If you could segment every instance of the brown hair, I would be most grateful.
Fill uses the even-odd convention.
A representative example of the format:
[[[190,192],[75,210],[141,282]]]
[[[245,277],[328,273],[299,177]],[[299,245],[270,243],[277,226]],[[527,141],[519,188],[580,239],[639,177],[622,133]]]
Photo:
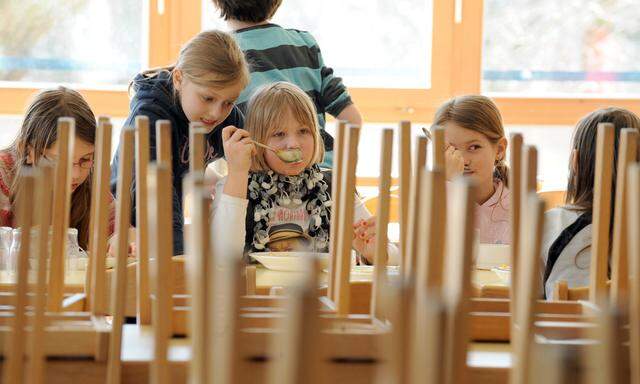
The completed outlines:
[[[252,95],[248,103],[245,124],[245,128],[255,140],[262,143],[266,142],[270,133],[276,128],[282,125],[283,121],[287,118],[289,112],[300,124],[309,128],[312,132],[314,139],[314,151],[310,165],[320,163],[324,156],[324,144],[319,132],[319,127],[315,107],[309,96],[296,85],[286,82],[276,82],[261,87]],[[264,157],[264,149],[256,147],[257,153],[252,160],[251,171],[265,171],[269,169]]]
[[[18,135],[6,150],[13,154],[15,159],[14,178],[10,190],[10,196],[13,212],[15,212],[15,198],[18,194],[20,189],[20,179],[26,168],[31,166],[28,162],[29,149],[32,149],[34,154],[33,164],[36,164],[46,149],[50,148],[57,141],[57,120],[61,117],[70,117],[75,119],[75,138],[94,145],[95,141],[96,125],[95,116],[87,103],[79,93],[71,89],[62,86],[55,89],[44,90],[36,95],[28,107]],[[89,175],[86,180],[76,188],[71,197],[69,226],[78,230],[78,244],[86,250],[89,236],[89,216],[91,200],[91,186],[92,174]]]
[[[182,75],[197,85],[219,89],[238,84],[247,85],[250,77],[249,70],[243,53],[232,36],[224,32],[215,30],[201,32],[184,45],[175,64],[170,66],[145,70],[141,74],[147,78],[153,77],[164,71],[173,73],[176,69],[181,71]],[[131,91],[132,82],[128,87]]]
[[[220,16],[226,20],[236,20],[246,22],[260,23],[272,18],[282,2],[282,0],[245,0],[241,1],[235,0],[212,0],[213,4],[217,7],[220,13]]]
[[[500,139],[505,138],[505,134],[501,115],[496,105],[490,98],[479,95],[466,95],[452,98],[444,103],[437,111],[434,118],[433,126],[441,126],[450,121],[463,128],[478,132],[484,135],[491,143],[496,144]],[[508,186],[508,168],[504,158],[497,160],[494,169],[494,178],[503,182],[505,186]]]
[[[572,142],[572,149],[577,151],[577,158],[573,160],[577,167],[570,167],[565,204],[571,204],[576,209],[584,211],[591,211],[593,207],[593,193],[595,173],[595,166],[597,131],[598,123],[611,123],[615,126],[614,143],[614,160],[612,178],[612,196],[615,196],[617,173],[617,162],[620,131],[624,128],[634,128],[640,130],[640,117],[623,108],[611,107],[593,111],[579,121],[573,133]],[[614,200],[612,198],[612,213]]]

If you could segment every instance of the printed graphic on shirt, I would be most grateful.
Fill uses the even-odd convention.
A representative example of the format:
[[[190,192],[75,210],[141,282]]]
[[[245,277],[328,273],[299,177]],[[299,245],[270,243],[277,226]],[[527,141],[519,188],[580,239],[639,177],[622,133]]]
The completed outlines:
[[[272,252],[306,251],[310,250],[310,238],[308,234],[310,219],[304,203],[299,205],[291,204],[288,206],[276,206],[273,218],[269,221],[268,226],[269,241],[267,246]]]

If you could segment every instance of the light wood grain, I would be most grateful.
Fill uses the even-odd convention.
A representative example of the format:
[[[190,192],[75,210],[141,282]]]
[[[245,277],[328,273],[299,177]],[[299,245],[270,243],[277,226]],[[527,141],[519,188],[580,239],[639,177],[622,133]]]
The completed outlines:
[[[96,139],[95,168],[97,173],[93,176],[97,180],[96,187],[95,200],[91,202],[95,207],[94,211],[95,215],[94,226],[94,230],[89,234],[93,239],[89,255],[92,261],[88,274],[91,274],[91,291],[90,295],[91,310],[94,315],[105,315],[108,311],[108,304],[105,298],[107,293],[106,288],[106,258],[108,247],[108,229],[109,215],[110,173],[111,142],[112,126],[110,122],[104,121],[99,130]]]
[[[539,274],[540,268],[540,251],[543,233],[544,213],[544,204],[534,192],[530,192],[523,200],[525,207],[523,211],[523,229],[521,233],[521,246],[520,253],[521,261],[516,282],[518,284],[517,295],[514,301],[517,313],[517,321],[512,338],[514,350],[513,366],[511,372],[511,384],[528,384],[531,374],[531,362],[533,358],[532,348],[534,333],[535,306],[541,286]]]
[[[133,176],[134,161],[135,129],[126,127],[121,131],[117,193],[118,199],[116,205],[116,225],[117,243],[115,251],[116,262],[114,268],[116,272],[113,276],[111,303],[111,312],[113,316],[112,327],[109,342],[109,355],[107,369],[107,384],[117,384],[121,383],[122,364],[121,360],[122,338],[122,328],[124,323],[127,277],[126,268],[129,246],[129,238],[128,234],[131,221],[131,199],[130,192]]]
[[[422,190],[422,180],[423,174],[422,170],[425,169],[425,165],[427,153],[427,147],[428,141],[426,137],[421,136],[417,138],[414,150],[412,176],[410,185],[409,204],[408,210],[412,213],[408,216],[406,243],[405,252],[407,253],[404,277],[409,281],[415,282],[416,278],[417,264],[417,251],[419,239],[424,233],[419,231],[419,216],[415,213],[419,212],[424,199],[424,193]],[[379,233],[387,233],[385,232],[376,232]]]
[[[211,244],[207,205],[209,200],[203,188],[194,188],[190,190],[191,205],[193,209],[192,221],[188,233],[188,241],[186,245],[187,254],[190,259],[189,278],[189,291],[191,295],[191,308],[190,325],[192,356],[190,368],[190,382],[194,384],[203,383],[210,383],[212,379],[208,342],[210,334],[212,298],[210,297],[212,280],[209,274],[211,267]],[[193,179],[195,175],[191,174],[187,177]],[[191,184],[196,183],[191,179]]]
[[[376,222],[376,233],[381,234],[386,234],[388,229],[390,192],[391,182],[391,174],[393,143],[393,129],[384,129],[381,135],[382,143],[380,165],[379,193]],[[373,285],[372,289],[373,291],[371,298],[371,314],[373,318],[382,319],[385,317],[385,310],[383,300],[383,291],[386,284],[386,267],[388,263],[388,236],[376,236]]]
[[[155,299],[152,303],[152,309],[154,333],[154,357],[151,367],[152,382],[156,384],[169,383],[168,343],[171,336],[172,325],[171,307],[172,282],[173,278],[171,264],[172,242],[172,211],[166,208],[171,206],[171,178],[169,169],[163,164],[150,166],[148,183],[149,195],[150,255],[155,261],[151,262]]]
[[[87,271],[91,271],[85,275],[85,283],[84,290],[87,302],[87,308],[91,309],[93,305],[91,296],[92,290],[92,283],[93,273],[91,273],[95,261],[91,252],[94,248],[93,243],[94,241],[93,234],[95,230],[95,222],[98,215],[98,209],[100,196],[99,179],[97,176],[99,173],[98,167],[100,154],[97,152],[101,152],[101,147],[98,142],[99,141],[98,137],[102,134],[101,132],[105,123],[110,123],[110,119],[105,116],[99,116],[98,121],[96,135],[96,142],[94,156],[94,161],[91,176],[91,196],[90,217],[89,232],[87,248],[89,255],[87,269]]]
[[[136,312],[138,324],[145,325],[151,324],[151,313],[149,253],[148,189],[147,182],[147,177],[149,165],[150,151],[150,144],[149,119],[145,116],[137,116],[135,121],[136,125],[135,139],[136,149],[136,170],[135,174],[136,192],[136,254],[138,261],[136,271]]]
[[[399,192],[400,196],[400,215],[399,219],[400,229],[400,244],[399,244],[401,260],[401,273],[404,275],[407,269],[407,252],[405,248],[408,235],[409,209],[409,203],[411,176],[411,123],[408,121],[400,121],[398,128],[398,139],[399,178],[400,188]]]
[[[608,275],[610,230],[612,173],[613,167],[615,126],[609,123],[598,124],[596,151],[596,162],[594,186],[593,216],[590,273],[589,298],[590,302],[598,303],[606,297],[606,283]]]
[[[353,233],[354,202],[355,196],[355,173],[357,162],[357,153],[360,131],[360,127],[356,126],[348,126],[346,135],[345,148],[345,167],[342,177],[340,220],[340,225],[341,229],[338,235],[339,252],[338,263],[338,273],[336,297],[337,311],[339,315],[344,316],[348,315],[350,308],[350,286],[351,256]]]
[[[202,123],[198,122],[191,122],[189,126],[189,156],[190,172],[204,172],[205,166],[205,143],[207,132]]]
[[[71,118],[59,118],[57,138],[58,148],[58,155],[54,188],[53,213],[53,232],[52,236],[48,298],[48,309],[52,311],[59,311],[61,307],[64,287],[65,267],[64,269],[67,238],[67,230],[69,222],[69,215],[73,154],[75,134],[75,120]]]
[[[36,298],[34,308],[33,331],[32,330],[29,375],[29,384],[39,384],[44,383],[44,373],[45,361],[44,346],[42,341],[45,336],[44,328],[45,324],[47,257],[49,251],[48,247],[49,243],[49,229],[51,221],[52,191],[54,168],[50,165],[39,165],[38,170],[36,184],[36,224],[38,227],[37,248],[37,267],[36,290]]]
[[[613,228],[612,259],[611,280],[612,282],[610,291],[612,303],[619,308],[625,311],[628,306],[629,286],[629,273],[628,260],[627,217],[628,207],[627,198],[628,194],[627,175],[627,169],[629,165],[637,161],[638,153],[638,148],[637,144],[639,136],[637,129],[628,128],[621,131],[618,156],[615,204]]]
[[[471,284],[472,250],[474,238],[474,188],[469,179],[458,179],[453,184],[452,203],[451,219],[448,225],[448,233],[447,244],[448,250],[444,296],[447,313],[446,337],[445,344],[444,383],[451,384],[465,382],[467,375],[466,360],[470,331],[468,315],[467,315],[471,290]]]
[[[511,234],[510,262],[512,274],[514,277],[517,270],[519,254],[521,216],[522,184],[522,156],[523,138],[520,133],[510,134],[509,147],[510,151],[509,158],[509,188],[510,192],[509,196],[510,202],[509,218],[510,222]],[[515,284],[510,284],[510,297],[516,298],[516,289]],[[515,308],[512,309],[512,319],[515,319]]]
[[[629,318],[629,328],[630,362],[636,362],[640,361],[640,165],[635,164],[629,167],[628,172],[629,193],[628,198],[629,211],[627,216],[628,222],[629,259],[630,277]],[[631,384],[640,384],[640,364],[634,363],[630,364],[631,372]]]
[[[172,157],[171,122],[168,120],[157,120],[155,129],[156,137],[156,162],[159,164],[163,164],[166,166],[170,166],[172,163]]]
[[[334,139],[334,150],[332,180],[332,212],[330,234],[330,244],[331,248],[330,255],[329,272],[328,297],[334,301],[336,300],[337,280],[337,276],[338,266],[337,268],[339,250],[338,245],[338,233],[340,233],[340,226],[339,215],[341,207],[341,198],[340,187],[342,180],[342,175],[344,167],[344,152],[346,137],[346,122],[339,120],[336,124],[336,131]]]
[[[7,344],[5,358],[3,383],[16,384],[22,383],[25,375],[24,358],[26,346],[26,318],[25,314],[28,279],[29,261],[31,249],[31,232],[32,228],[35,179],[33,172],[26,170],[20,180],[21,186],[18,201],[17,221],[21,232],[21,239],[17,262],[17,269],[14,302],[14,314],[11,326],[11,332],[6,339]]]

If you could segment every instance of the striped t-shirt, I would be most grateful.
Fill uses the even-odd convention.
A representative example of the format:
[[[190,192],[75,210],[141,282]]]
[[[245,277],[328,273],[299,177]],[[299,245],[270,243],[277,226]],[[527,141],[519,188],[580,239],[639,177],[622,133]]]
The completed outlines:
[[[245,113],[248,100],[255,90],[262,85],[279,81],[285,81],[295,84],[307,93],[313,101],[317,111],[319,124],[325,144],[326,150],[331,150],[333,142],[330,136],[324,130],[326,112],[335,117],[346,107],[353,103],[341,78],[333,76],[333,69],[325,66],[318,43],[310,33],[293,29],[286,29],[274,24],[263,24],[237,30],[235,34],[237,42],[244,53],[251,71],[251,79],[249,84],[243,91],[238,100],[238,107]]]

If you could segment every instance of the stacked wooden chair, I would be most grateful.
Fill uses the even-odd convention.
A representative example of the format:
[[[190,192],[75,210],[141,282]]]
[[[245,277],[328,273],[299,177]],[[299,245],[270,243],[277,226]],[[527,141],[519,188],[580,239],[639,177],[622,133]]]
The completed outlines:
[[[33,236],[21,236],[17,275],[11,305],[3,307],[3,382],[20,383],[26,380],[31,383],[68,382],[85,378],[103,381],[105,376],[105,364],[116,343],[113,330],[117,329],[118,317],[112,324],[106,316],[106,310],[87,310],[87,303],[99,303],[105,295],[67,295],[64,289],[66,244],[70,199],[70,184],[75,126],[74,119],[62,118],[58,120],[59,157],[56,165],[41,163],[23,175],[18,200],[17,223],[22,232]],[[95,179],[96,192],[92,198],[94,213],[92,217],[92,244],[105,256],[107,249],[106,238],[108,184]],[[117,262],[116,286],[121,285],[123,275],[121,270],[127,255],[126,241],[129,224],[130,207],[127,199],[118,200],[116,233],[123,239],[115,250]],[[96,151],[96,164],[108,168],[111,125],[106,119],[100,119]],[[123,148],[123,175],[117,187],[123,192],[132,174],[126,171],[133,161],[132,144]],[[104,281],[106,270],[94,267],[93,281]],[[123,133],[123,142],[127,143],[127,139],[133,132],[126,129]],[[36,259],[34,270],[29,270],[30,259]],[[114,306],[121,302],[114,299]]]
[[[149,163],[149,126],[147,118],[137,118],[135,128],[124,128],[121,139],[116,222],[115,268],[106,273],[110,125],[107,119],[100,120],[97,143],[90,231],[91,259],[85,294],[64,297],[63,256],[69,196],[68,179],[74,123],[63,119],[60,124],[61,152],[53,200],[49,188],[54,170],[45,164],[23,178],[25,187],[19,198],[18,222],[24,233],[53,224],[53,241],[49,252],[47,236],[38,236],[35,245],[25,235],[20,252],[18,277],[14,292],[6,297],[0,334],[6,335],[3,368],[6,383],[22,383],[27,362],[30,382],[186,383],[565,383],[588,378],[594,383],[627,382],[640,379],[636,362],[640,356],[640,240],[640,165],[630,166],[626,178],[626,249],[629,279],[624,280],[628,316],[616,301],[541,301],[539,276],[544,204],[535,193],[536,148],[522,146],[522,136],[512,137],[512,228],[514,236],[511,291],[503,297],[480,297],[472,282],[474,242],[474,184],[462,178],[446,186],[444,170],[444,131],[435,129],[431,147],[424,138],[418,139],[411,154],[410,123],[399,125],[401,258],[399,274],[389,273],[387,236],[377,236],[372,284],[354,284],[351,280],[351,244],[359,127],[337,125],[330,265],[324,289],[317,257],[310,257],[301,282],[269,296],[256,293],[255,267],[242,265],[240,255],[214,254],[212,244],[217,240],[209,225],[211,197],[203,179],[205,131],[196,124],[191,127],[190,142],[191,172],[183,184],[192,214],[185,233],[186,255],[172,256],[170,125],[165,120],[156,123],[156,162]],[[394,130],[384,129],[382,135],[377,233],[387,234]],[[136,186],[136,263],[127,265],[131,199],[126,198],[135,174]],[[35,284],[29,284],[27,262],[34,248],[39,259]],[[363,300],[368,304],[367,313],[353,313]],[[132,312],[137,316],[137,324],[124,324]],[[50,253],[50,266],[47,280],[46,256]],[[433,166],[426,167],[429,147]]]

